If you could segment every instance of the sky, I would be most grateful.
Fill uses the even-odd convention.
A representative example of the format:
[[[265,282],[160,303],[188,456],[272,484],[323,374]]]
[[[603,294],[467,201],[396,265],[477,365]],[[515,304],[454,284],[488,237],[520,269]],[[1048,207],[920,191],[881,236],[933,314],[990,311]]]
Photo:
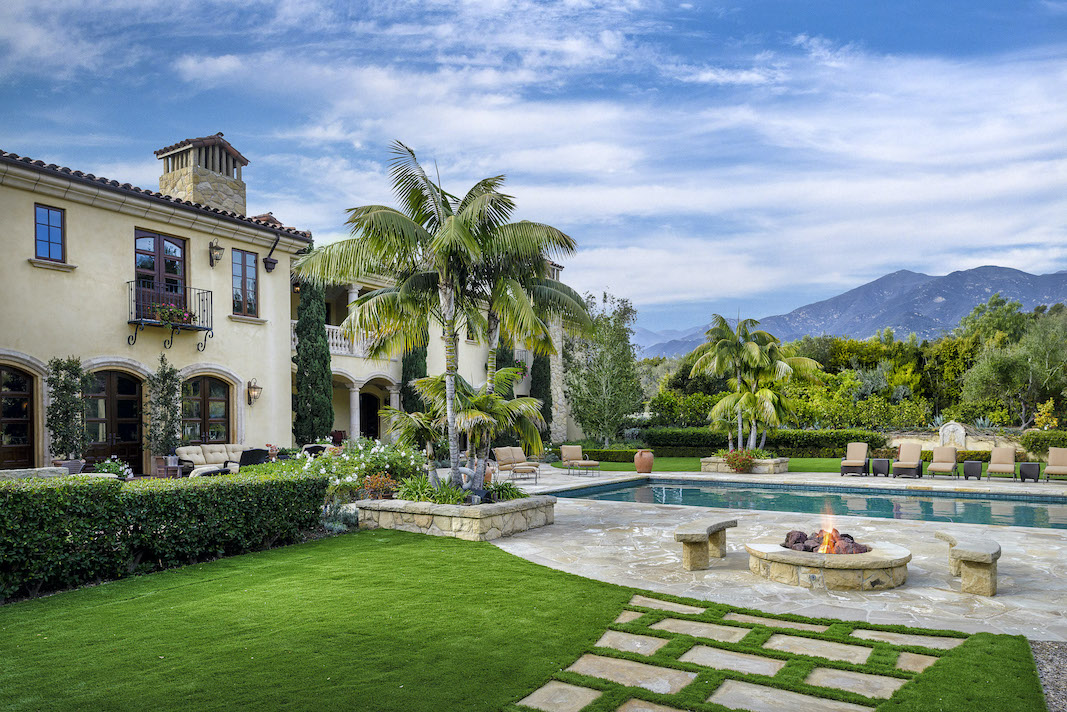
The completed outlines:
[[[0,3],[0,149],[155,189],[161,168],[152,151],[182,139],[221,132],[247,158],[248,214],[271,211],[286,224],[312,231],[318,244],[345,238],[345,208],[393,201],[388,178],[389,144],[400,139],[437,170],[447,191],[460,194],[482,177],[505,174],[521,218],[553,224],[578,240],[579,252],[564,259],[563,279],[582,292],[609,291],[637,305],[639,326],[656,331],[705,324],[713,312],[758,317],[785,312],[903,268],[935,275],[992,263],[1042,274],[1067,268],[1067,0],[1012,0],[658,2],[651,0],[536,2],[516,0],[339,3],[314,0],[5,0]]]

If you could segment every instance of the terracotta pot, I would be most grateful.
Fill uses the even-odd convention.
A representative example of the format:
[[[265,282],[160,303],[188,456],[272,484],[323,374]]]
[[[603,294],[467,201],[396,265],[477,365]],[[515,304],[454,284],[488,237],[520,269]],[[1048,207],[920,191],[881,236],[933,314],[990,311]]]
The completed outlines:
[[[637,451],[634,457],[634,464],[638,473],[647,474],[652,473],[654,456],[651,450],[644,449]]]

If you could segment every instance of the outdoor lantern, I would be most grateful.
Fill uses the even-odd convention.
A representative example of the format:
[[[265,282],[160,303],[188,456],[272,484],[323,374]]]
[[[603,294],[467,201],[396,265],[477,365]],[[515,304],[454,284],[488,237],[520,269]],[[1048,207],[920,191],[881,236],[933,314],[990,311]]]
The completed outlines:
[[[221,261],[224,255],[225,248],[219,245],[217,238],[209,244],[209,252],[210,266],[213,268],[217,262]]]
[[[248,382],[247,389],[248,402],[249,406],[253,405],[256,400],[261,396],[263,390],[262,386],[257,385],[257,380],[254,378]]]

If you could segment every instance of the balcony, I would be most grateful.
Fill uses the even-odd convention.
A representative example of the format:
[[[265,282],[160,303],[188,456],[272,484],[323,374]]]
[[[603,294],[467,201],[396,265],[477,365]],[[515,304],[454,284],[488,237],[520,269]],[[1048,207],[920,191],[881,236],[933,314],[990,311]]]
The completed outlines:
[[[128,282],[128,324],[137,327],[127,340],[131,346],[135,344],[139,333],[147,327],[157,327],[171,330],[170,334],[163,342],[164,348],[172,348],[174,337],[184,331],[205,332],[204,340],[196,345],[199,351],[205,351],[207,339],[213,337],[212,291],[183,286],[161,285],[151,280],[136,280]]]
[[[367,358],[367,347],[362,341],[346,339],[340,326],[327,325],[326,329],[329,348],[331,355],[351,356],[361,358]],[[297,346],[296,320],[291,320],[291,349],[295,350]]]

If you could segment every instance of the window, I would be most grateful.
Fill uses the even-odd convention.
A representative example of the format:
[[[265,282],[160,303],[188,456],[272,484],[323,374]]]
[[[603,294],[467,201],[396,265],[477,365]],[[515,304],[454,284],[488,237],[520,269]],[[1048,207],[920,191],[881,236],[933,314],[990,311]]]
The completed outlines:
[[[257,273],[257,254],[240,250],[232,249],[233,314],[254,317],[258,316],[257,291],[258,286]]]
[[[216,443],[226,443],[231,442],[229,438],[229,403],[230,387],[222,380],[208,376],[199,376],[184,382],[182,388],[182,441],[189,444]]]
[[[179,238],[156,234],[140,229],[135,229],[135,266],[137,319],[158,319],[157,306],[170,306],[187,309],[185,283],[185,241]]]
[[[36,249],[35,253],[37,259],[59,262],[65,262],[64,210],[41,205],[35,205],[35,237]]]

